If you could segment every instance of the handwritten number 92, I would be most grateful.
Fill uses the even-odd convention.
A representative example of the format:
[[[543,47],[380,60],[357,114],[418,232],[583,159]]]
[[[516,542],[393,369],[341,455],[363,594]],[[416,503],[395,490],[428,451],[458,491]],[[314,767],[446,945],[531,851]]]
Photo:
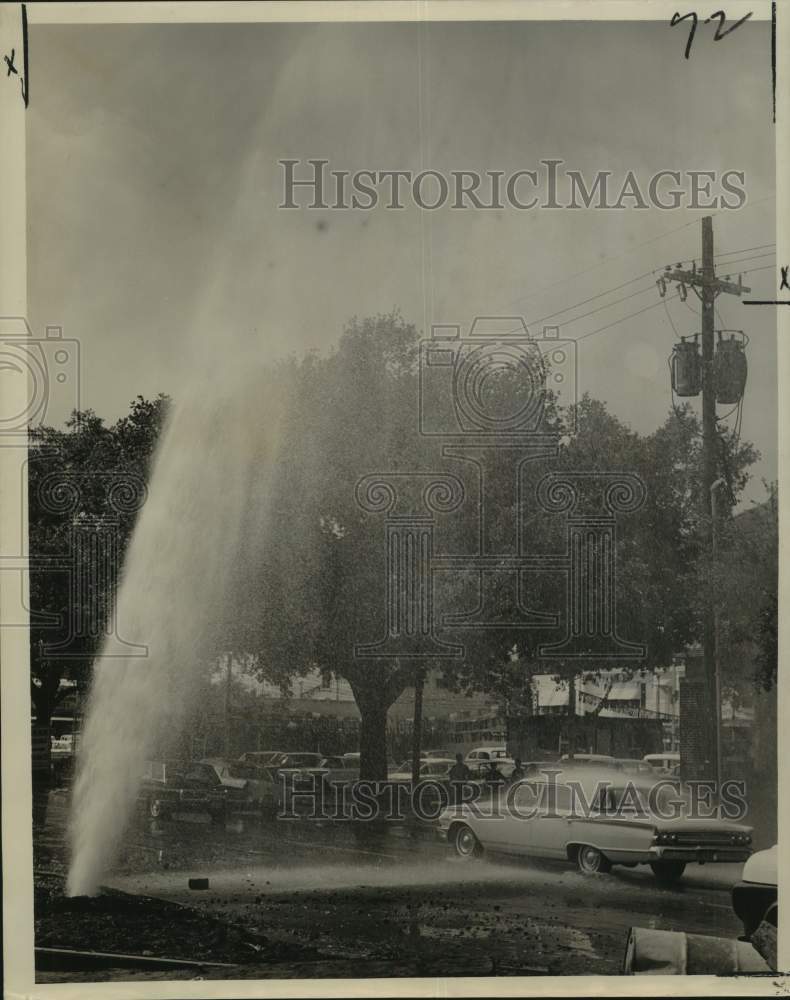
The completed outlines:
[[[753,12],[750,12],[725,29],[726,14],[722,9],[715,12],[702,23],[707,24],[714,20],[718,19],[718,24],[714,37],[714,41],[719,41],[746,22],[751,17]],[[689,58],[699,19],[696,12],[691,12],[681,16],[677,11],[671,18],[670,26],[674,26],[690,18],[689,34],[685,50],[685,59]]]

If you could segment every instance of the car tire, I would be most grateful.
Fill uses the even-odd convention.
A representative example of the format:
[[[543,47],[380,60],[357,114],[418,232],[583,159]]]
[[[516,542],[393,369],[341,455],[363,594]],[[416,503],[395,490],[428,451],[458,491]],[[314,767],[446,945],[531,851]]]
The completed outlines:
[[[451,839],[454,855],[461,860],[468,861],[482,857],[483,851],[482,846],[470,827],[465,824],[459,824],[453,828]]]
[[[611,864],[602,852],[596,848],[589,845],[580,845],[576,852],[576,860],[577,866],[580,872],[587,875],[608,873],[611,869]]]
[[[663,884],[672,884],[678,881],[682,876],[686,866],[686,862],[678,861],[661,861],[659,862],[651,862],[650,866],[657,881]]]

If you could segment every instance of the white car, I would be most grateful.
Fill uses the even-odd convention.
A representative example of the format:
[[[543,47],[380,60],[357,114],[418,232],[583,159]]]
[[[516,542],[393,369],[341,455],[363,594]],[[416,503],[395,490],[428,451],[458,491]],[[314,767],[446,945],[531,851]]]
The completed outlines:
[[[608,755],[589,753],[574,753],[572,760],[568,754],[563,754],[560,760],[564,767],[577,766],[615,766],[616,759],[612,756]]]
[[[421,759],[419,771],[420,780],[429,780],[443,782],[449,781],[449,770],[456,762],[451,758],[444,759],[440,758]],[[405,783],[410,782],[412,778],[412,760],[407,760],[388,772],[388,780],[392,782]]]
[[[750,854],[751,828],[720,819],[665,818],[650,810],[649,788],[656,783],[639,781],[614,770],[598,771],[588,766],[574,770],[566,769],[550,780],[546,775],[535,776],[516,783],[500,800],[501,808],[497,811],[481,809],[478,803],[451,806],[442,813],[436,825],[459,859],[479,858],[486,850],[574,862],[583,873],[608,872],[614,863],[632,867],[638,864],[648,864],[659,881],[672,882],[680,878],[688,862],[743,862]],[[574,790],[581,790],[590,808],[584,808],[577,793],[574,801]],[[677,790],[667,788],[663,791],[677,799]]]
[[[469,767],[478,767],[488,762],[493,759],[503,760],[508,758],[508,753],[505,745],[498,745],[494,746],[489,746],[479,747],[472,750],[466,755],[465,762]]]

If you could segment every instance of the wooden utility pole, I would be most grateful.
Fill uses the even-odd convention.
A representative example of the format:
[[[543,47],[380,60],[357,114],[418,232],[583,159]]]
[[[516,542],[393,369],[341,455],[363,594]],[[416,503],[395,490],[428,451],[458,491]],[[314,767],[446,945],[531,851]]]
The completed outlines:
[[[226,676],[224,708],[224,727],[225,731],[224,750],[226,758],[230,759],[231,753],[231,699],[232,677],[232,654],[228,652]]]
[[[714,310],[716,297],[723,292],[738,295],[752,290],[742,285],[740,278],[737,284],[717,278],[715,273],[712,217],[702,217],[702,254],[700,271],[693,264],[691,270],[668,268],[663,275],[663,279],[678,282],[684,299],[686,286],[691,287],[701,301],[702,428],[703,432],[701,489],[702,521],[706,547],[715,556],[716,527],[713,518],[718,516],[713,493],[718,477],[718,442],[716,408],[716,385],[714,365]],[[715,726],[715,737],[708,742],[711,759],[711,777],[720,777],[719,744],[720,715],[718,671],[717,667],[715,602],[709,585],[704,592],[703,631],[703,664],[710,714]]]
[[[712,217],[703,217],[702,224],[701,347],[702,351],[702,422],[703,440],[701,497],[706,547],[714,555],[715,537],[712,487],[717,475],[716,388],[714,374],[714,308],[716,293],[713,242]],[[718,731],[718,718],[722,709],[717,699],[716,626],[713,597],[709,581],[705,589],[703,609],[703,667],[708,693],[707,702],[713,707],[714,733]],[[717,739],[707,741],[712,750],[712,777],[718,777],[719,768]]]
[[[424,666],[420,665],[415,670],[415,688],[412,741],[412,784],[416,785],[420,777],[422,728],[423,696],[426,670]]]
[[[567,754],[569,760],[573,760],[575,755],[577,726],[576,715],[577,699],[576,674],[572,673],[569,677],[568,682],[568,726],[567,731],[568,749]]]

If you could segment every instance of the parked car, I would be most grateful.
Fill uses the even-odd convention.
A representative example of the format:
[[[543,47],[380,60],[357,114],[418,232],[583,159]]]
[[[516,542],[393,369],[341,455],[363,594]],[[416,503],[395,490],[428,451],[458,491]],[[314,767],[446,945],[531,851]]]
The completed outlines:
[[[245,762],[229,761],[223,758],[205,758],[198,763],[211,768],[219,779],[220,783],[234,801],[242,802],[247,805],[273,805],[275,784],[271,770]]]
[[[474,748],[466,755],[465,762],[472,772],[474,778],[483,778],[488,765],[493,759],[496,763],[504,778],[509,778],[515,765],[513,758],[509,757],[506,747],[501,745]]]
[[[778,875],[777,871],[778,855],[778,845],[755,853],[747,861],[744,867],[741,880],[732,888],[732,903],[734,911],[743,923],[745,936],[749,939],[759,926],[771,906],[777,902]]]
[[[628,774],[647,776],[654,776],[658,778],[662,777],[650,763],[644,760],[633,758],[615,758],[614,763],[614,767],[618,770]]]
[[[277,770],[303,768],[318,767],[324,758],[323,754],[315,752],[286,752],[281,755],[275,766]]]
[[[361,752],[350,752],[342,755],[344,766],[356,768],[357,772],[359,772],[361,764]],[[392,759],[389,759],[387,763],[387,770],[390,771],[395,769],[397,765]]]
[[[536,776],[517,783],[512,794],[514,809],[502,809],[503,815],[487,816],[485,812],[463,805],[444,810],[437,828],[459,858],[468,859],[481,856],[485,850],[571,861],[584,873],[608,872],[613,864],[648,864],[659,881],[677,881],[689,862],[742,862],[750,855],[751,827],[720,819],[664,818],[650,811],[648,793],[653,781],[640,784],[636,778],[628,781],[628,796],[637,795],[637,801],[630,807],[620,772],[583,767],[563,770],[554,781],[555,795],[552,803],[545,776]],[[591,808],[574,808],[569,781],[577,782]]]
[[[453,758],[435,758],[428,760],[421,760],[419,775],[421,780],[428,779],[441,782],[449,781],[449,769],[456,763]],[[392,782],[410,782],[412,778],[412,760],[406,760],[388,773],[388,780]]]
[[[663,774],[676,774],[680,763],[680,756],[679,752],[666,751],[661,753],[648,754],[643,757],[643,761],[647,762],[653,768]]]
[[[312,791],[314,788],[326,792],[359,779],[359,765],[340,756],[328,757],[319,757],[317,763],[309,762],[305,765],[300,767],[282,767],[277,769],[277,778],[281,781],[283,777],[292,782],[293,791]]]
[[[210,806],[209,811],[214,821],[220,822],[227,818],[228,814],[254,811],[262,806],[266,792],[262,782],[256,783],[254,779],[243,777],[236,772],[236,767],[245,767],[237,762],[228,762],[221,758],[205,758],[190,765],[184,773],[183,780],[185,787],[205,790],[209,798]]]
[[[607,767],[614,767],[616,759],[610,755],[587,753],[574,753],[573,758],[568,754],[563,754],[560,759],[561,764],[567,767],[571,766],[578,767],[584,766]]]
[[[359,761],[349,761],[341,756],[330,756],[322,759],[318,769],[325,781],[333,785],[350,783],[359,779]]]
[[[223,785],[232,788],[245,788],[247,793],[246,797],[249,803],[267,809],[274,809],[280,803],[280,790],[272,768],[247,762],[227,761],[220,759],[208,759],[203,763],[207,763],[215,768]],[[239,782],[246,782],[243,787]]]
[[[206,812],[218,817],[220,813],[221,800],[216,791],[215,784],[207,779],[200,781],[192,779],[187,781],[184,772],[162,761],[146,761],[138,792],[138,804],[151,819],[160,819],[170,816],[176,812]]]
[[[239,759],[241,763],[251,764],[262,767],[268,767],[275,766],[281,762],[286,756],[282,751],[258,751],[246,752],[241,755]]]
[[[475,767],[479,767],[482,763],[486,763],[492,759],[504,759],[508,758],[508,753],[505,745],[497,745],[493,746],[486,746],[475,748],[468,752],[465,758],[465,762],[470,768]]]

